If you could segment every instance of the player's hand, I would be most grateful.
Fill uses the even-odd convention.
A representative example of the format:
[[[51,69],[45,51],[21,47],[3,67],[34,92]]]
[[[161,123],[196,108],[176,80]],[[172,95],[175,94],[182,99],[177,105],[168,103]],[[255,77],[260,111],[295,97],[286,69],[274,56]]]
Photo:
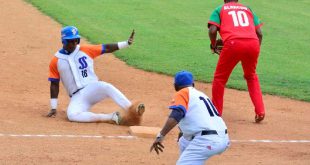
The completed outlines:
[[[212,54],[216,53],[215,52],[215,49],[213,48],[211,44],[210,45],[210,49]]]
[[[157,141],[157,138],[152,145],[150,149],[150,152],[152,152],[153,148],[155,150],[158,155],[159,155],[160,152],[159,151],[163,152],[164,146],[160,143],[162,142]]]
[[[128,39],[128,44],[131,45],[132,44],[134,40],[135,31],[134,28],[129,38]]]
[[[157,136],[150,149],[150,151],[151,153],[153,149],[155,150],[158,155],[159,155],[160,152],[159,151],[163,152],[164,146],[160,143],[163,141],[164,137],[164,136],[159,133]]]
[[[220,55],[223,48],[223,44],[224,44],[222,39],[217,39],[215,45],[210,44],[210,48],[213,55],[215,53],[219,55]]]
[[[55,117],[57,112],[56,109],[51,109],[49,113],[48,112],[47,117],[53,117],[54,116]]]
[[[220,55],[221,51],[215,48],[212,48],[210,45],[211,49],[211,53],[214,54]]]

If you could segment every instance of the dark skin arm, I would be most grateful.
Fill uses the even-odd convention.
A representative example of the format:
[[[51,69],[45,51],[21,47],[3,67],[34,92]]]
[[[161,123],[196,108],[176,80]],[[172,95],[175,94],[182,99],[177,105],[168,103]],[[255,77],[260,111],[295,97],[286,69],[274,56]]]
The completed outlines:
[[[260,45],[261,45],[263,37],[263,35],[261,29],[262,28],[257,28],[256,31],[257,36],[259,39],[259,41]]]
[[[215,42],[217,38],[217,33],[218,29],[217,26],[214,25],[210,25],[209,30],[209,37],[212,44],[212,41]],[[215,53],[213,48],[212,50],[211,48],[212,53]],[[213,44],[212,46],[214,46]]]
[[[51,82],[50,87],[50,97],[53,98],[58,98],[59,90],[59,82]],[[56,115],[56,109],[51,109],[49,113],[48,112],[47,117],[51,117]]]
[[[166,123],[160,133],[160,134],[164,136],[170,132],[178,123],[174,118],[168,118],[168,121],[167,119]],[[161,143],[163,139],[164,138],[156,138],[152,145],[150,149],[150,151],[151,153],[153,149],[155,150],[158,155],[160,150],[162,153],[164,148],[164,147]]]
[[[105,53],[111,53],[117,50],[119,50],[118,44],[116,43],[111,43],[104,45],[106,46],[106,50]],[[133,43],[134,39],[135,31],[133,30],[129,38],[128,39],[128,44],[131,45]]]

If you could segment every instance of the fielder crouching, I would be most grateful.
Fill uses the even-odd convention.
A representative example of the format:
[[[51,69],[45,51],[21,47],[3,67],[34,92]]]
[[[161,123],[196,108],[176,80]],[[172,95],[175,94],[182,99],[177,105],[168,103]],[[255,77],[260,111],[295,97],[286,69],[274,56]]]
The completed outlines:
[[[106,98],[110,98],[123,109],[127,111],[134,108],[138,115],[142,115],[145,109],[144,104],[133,104],[116,88],[111,84],[103,81],[99,81],[94,71],[94,64],[93,59],[105,53],[110,53],[120,49],[126,48],[133,43],[134,37],[134,30],[131,34],[128,40],[123,42],[95,45],[79,45],[80,41],[80,36],[77,28],[73,26],[66,26],[61,31],[61,37],[63,48],[57,52],[50,62],[49,69],[49,76],[48,80],[51,82],[50,91],[51,101],[50,99],[51,109],[47,116],[50,117],[56,115],[57,104],[58,100],[57,100],[59,92],[59,81],[61,80],[71,99],[67,111],[68,120],[75,122],[107,122],[111,121],[121,125],[121,118],[118,111],[108,114],[99,113],[99,114],[90,112],[90,107]]]
[[[203,165],[207,159],[217,154],[220,154],[228,148],[229,144],[229,139],[226,125],[214,106],[209,98],[203,93],[194,88],[194,81],[192,73],[185,71],[180,71],[175,76],[174,84],[176,92],[169,108],[172,110],[169,117],[161,131],[157,136],[150,149],[150,151],[155,150],[157,154],[164,149],[162,142],[167,133],[178,124],[183,135],[178,140],[180,152],[180,156],[176,164],[179,165]]]

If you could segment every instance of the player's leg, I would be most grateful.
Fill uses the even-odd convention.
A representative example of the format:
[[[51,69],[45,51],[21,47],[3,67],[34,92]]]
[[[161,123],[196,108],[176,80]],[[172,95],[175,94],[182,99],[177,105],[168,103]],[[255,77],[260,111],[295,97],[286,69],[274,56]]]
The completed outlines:
[[[254,40],[249,40],[244,46],[243,51],[244,49],[245,53],[243,53],[241,58],[243,71],[244,71],[244,77],[247,83],[249,94],[253,104],[254,104],[255,110],[256,115],[264,115],[265,113],[264,102],[263,104],[262,94],[258,77],[256,73],[256,68],[259,55],[259,45],[258,41]]]
[[[115,113],[105,114],[101,113],[97,114],[90,112],[89,111],[89,110],[92,105],[83,97],[82,90],[81,91],[74,95],[73,96],[70,101],[67,111],[67,115],[69,120],[75,122],[106,122],[114,120],[112,121],[118,122],[115,120],[118,120],[116,115],[119,115]],[[85,90],[87,89],[82,89]]]
[[[83,117],[87,114],[88,114],[87,119],[91,121],[100,119],[101,122],[105,116],[105,119],[111,120],[111,119],[117,123],[115,124],[121,124],[121,120],[122,120],[118,112],[117,112],[110,114],[97,114],[90,112],[88,112],[90,107],[95,104],[105,99],[106,98],[112,98],[122,109],[127,110],[131,109],[133,110],[141,116],[143,113],[145,109],[144,104],[133,104],[117,89],[112,85],[108,83],[100,81],[101,82],[97,82],[91,83],[85,87],[85,88],[78,92],[82,97],[83,98],[79,100],[82,100],[85,104],[89,106],[88,108],[83,108],[84,110],[86,109],[87,113],[82,113]],[[126,121],[129,122],[128,118],[122,121]],[[134,105],[138,105],[135,109]],[[72,97],[76,97],[75,95]],[[75,117],[77,117],[76,114]]]
[[[215,106],[217,109],[220,115],[222,115],[223,104],[224,90],[229,77],[233,69],[239,61],[239,58],[237,52],[236,45],[234,41],[227,41],[224,46],[219,58],[216,69],[214,74],[214,78],[212,84],[212,101]]]
[[[190,142],[190,141],[185,139],[183,135],[181,138],[180,136],[180,140],[179,138],[178,143],[180,154],[184,153],[183,152],[189,144]]]
[[[87,111],[86,112],[82,112],[78,114],[68,116],[68,118],[70,121],[77,122],[104,122],[115,121],[113,120],[112,120],[114,115],[118,115],[114,113],[106,114],[101,114],[103,113],[98,114]]]
[[[92,104],[94,104],[104,99],[109,97],[110,98],[118,105],[123,109],[125,110],[129,108],[132,104],[126,96],[111,84],[102,81],[98,81],[100,82],[90,84],[88,84],[92,86],[91,91],[93,92],[89,92],[88,95],[91,95],[88,97],[87,95],[86,97],[91,99]]]
[[[184,149],[181,153],[179,158],[176,163],[176,165],[203,165],[205,161],[207,158],[202,157],[202,153],[204,149],[202,149],[198,146],[197,148],[195,145],[191,144],[192,142],[192,141],[190,141],[186,148],[182,148]],[[180,149],[181,151],[181,148]]]
[[[226,150],[229,145],[228,136],[224,137],[220,137],[217,135],[207,135],[205,136],[196,136],[189,144],[183,152],[178,160],[176,164],[179,165],[203,165],[207,159],[208,160],[211,157],[215,155],[220,154]]]
[[[117,104],[124,110],[128,112],[129,111],[137,113],[137,115],[142,116],[145,111],[145,106],[143,103],[137,102],[133,102],[133,103],[127,99],[127,97],[115,87],[112,84],[101,81],[100,82],[93,84],[94,88],[97,93],[97,94],[96,98],[91,98],[96,102],[97,102],[107,97],[112,98],[113,101]]]

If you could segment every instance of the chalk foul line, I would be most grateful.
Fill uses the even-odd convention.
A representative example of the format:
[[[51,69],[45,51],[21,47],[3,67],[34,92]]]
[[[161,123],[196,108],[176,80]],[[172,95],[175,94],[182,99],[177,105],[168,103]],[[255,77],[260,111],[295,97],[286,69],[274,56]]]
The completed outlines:
[[[240,143],[310,143],[310,140],[231,140],[231,142]]]
[[[102,138],[109,139],[136,139],[139,137],[128,135],[70,135],[62,134],[64,135],[58,134],[6,134],[0,133],[0,138],[3,137],[7,137],[26,138],[89,138],[98,139]],[[310,143],[310,140],[266,140],[268,139],[262,140],[256,140],[252,139],[254,140],[229,140],[233,143]]]
[[[0,137],[13,137],[36,138],[93,138],[97,139],[101,138],[118,139],[135,139],[138,137],[127,135],[93,135],[70,135],[52,134],[1,134],[0,132]]]

